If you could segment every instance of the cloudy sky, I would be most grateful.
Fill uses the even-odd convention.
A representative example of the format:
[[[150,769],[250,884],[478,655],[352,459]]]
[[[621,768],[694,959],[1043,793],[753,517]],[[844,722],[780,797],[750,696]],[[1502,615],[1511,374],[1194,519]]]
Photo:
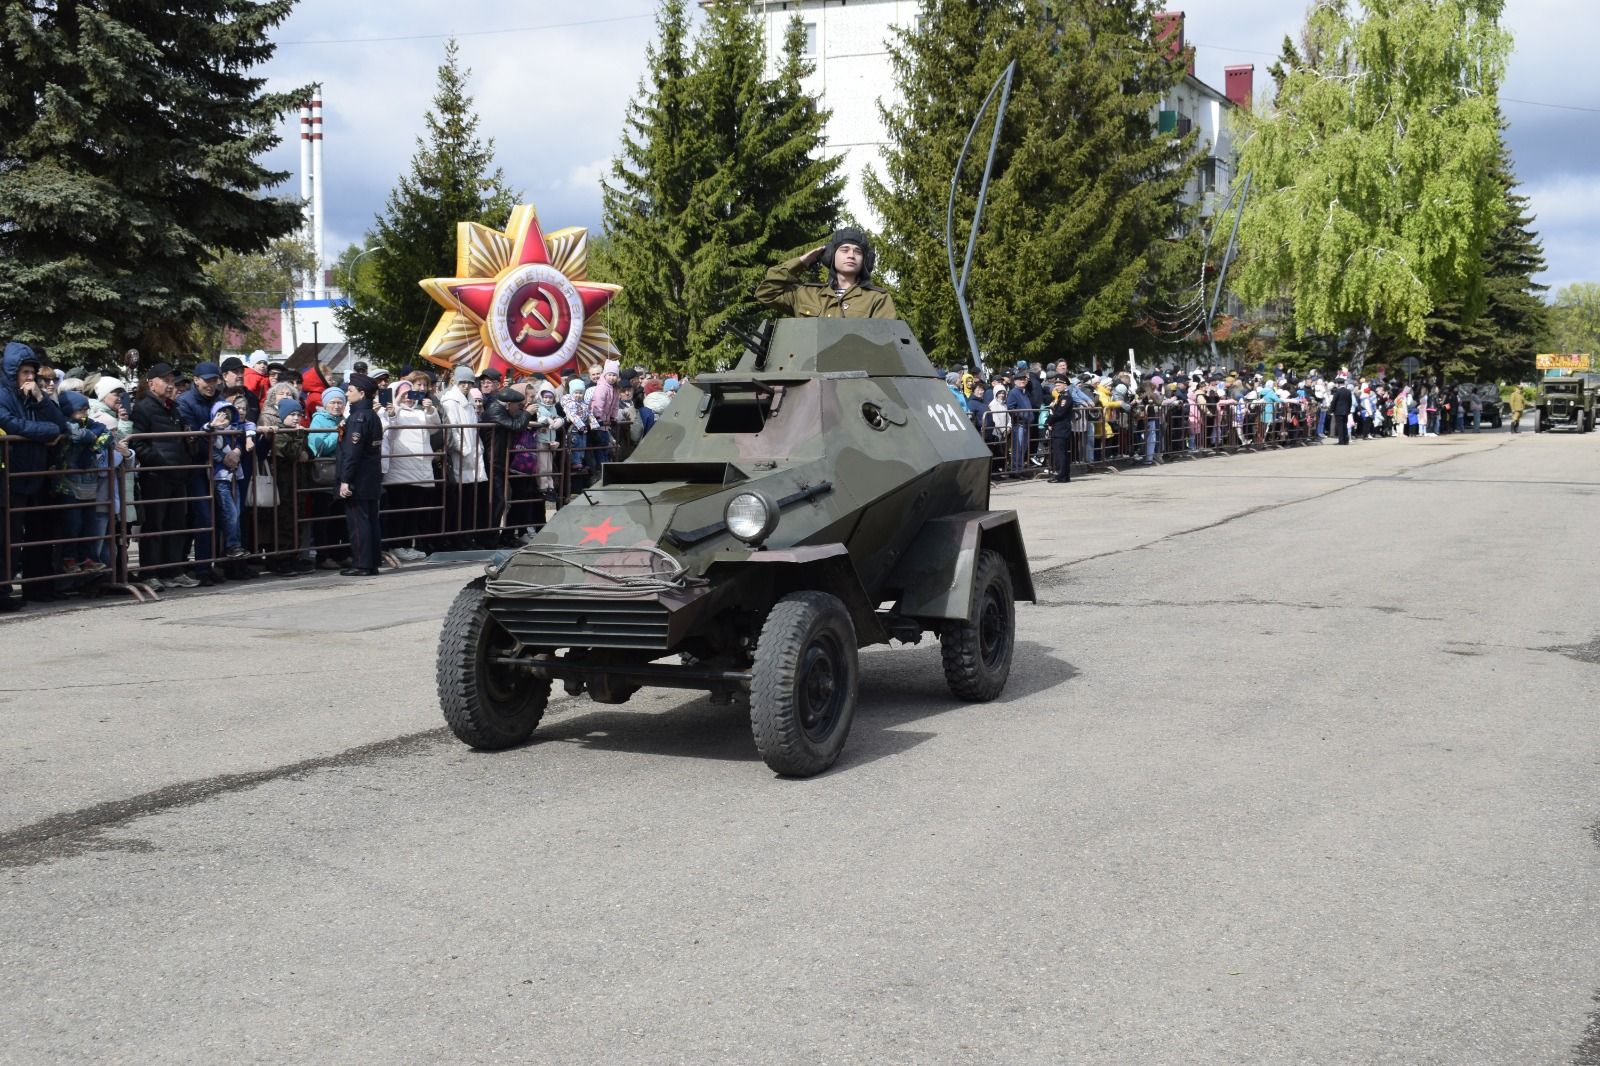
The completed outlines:
[[[409,160],[447,35],[458,35],[482,122],[508,177],[551,225],[600,225],[599,179],[617,146],[621,121],[643,67],[645,49],[653,34],[654,0],[535,0],[517,5],[481,0],[304,0],[278,31],[279,50],[266,71],[275,89],[316,81],[324,84],[327,245],[330,257],[365,231]],[[1592,42],[1600,25],[1598,0],[1507,0],[1505,21],[1517,38],[1502,96],[1517,172],[1533,202],[1550,267],[1543,281],[1554,287],[1578,280],[1600,280],[1600,78],[1596,78]],[[1224,65],[1256,62],[1258,90],[1285,34],[1297,30],[1304,9],[1299,0],[1188,0],[1187,37],[1197,48],[1197,76],[1220,87]],[[290,172],[298,170],[298,116],[292,116],[272,164]]]

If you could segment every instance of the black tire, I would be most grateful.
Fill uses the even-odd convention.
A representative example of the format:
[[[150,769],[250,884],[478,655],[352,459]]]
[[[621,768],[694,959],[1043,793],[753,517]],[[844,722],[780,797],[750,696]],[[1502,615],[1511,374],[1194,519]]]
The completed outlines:
[[[828,769],[836,760],[848,737],[856,707],[859,670],[856,636],[849,613],[838,598],[822,592],[798,592],[783,597],[769,612],[757,643],[752,671],[750,710],[753,738],[763,759],[771,770],[783,776],[809,777]]]
[[[1015,612],[1013,587],[1009,569],[1003,557],[996,551],[984,550],[979,555],[974,575],[971,613],[966,621],[944,623],[940,637],[945,678],[953,695],[970,702],[985,702],[995,699],[1003,690],[1008,678],[1015,645]]]
[[[466,585],[449,608],[441,634],[437,659],[437,686],[444,719],[457,738],[477,750],[501,750],[525,742],[538,726],[550,697],[551,681],[514,668],[493,665],[491,659],[514,648],[514,641],[487,612],[482,578]]]

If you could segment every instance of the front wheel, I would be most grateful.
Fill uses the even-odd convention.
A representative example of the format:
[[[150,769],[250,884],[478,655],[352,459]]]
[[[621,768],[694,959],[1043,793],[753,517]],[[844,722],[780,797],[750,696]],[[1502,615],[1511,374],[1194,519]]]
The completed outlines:
[[[943,667],[948,686],[958,698],[972,702],[986,702],[998,697],[1007,682],[1015,644],[1015,616],[1014,595],[1010,572],[1004,558],[997,551],[985,550],[980,553],[974,573],[971,608],[967,619],[943,624],[940,635]]]
[[[849,613],[838,598],[822,592],[798,592],[782,597],[769,613],[758,639],[752,671],[750,710],[753,738],[763,759],[774,772],[784,776],[809,777],[828,769],[836,760],[847,739],[855,711],[859,671],[856,636]]]
[[[508,632],[488,613],[482,577],[463,589],[449,608],[441,634],[437,658],[437,683],[441,707],[446,723],[459,740],[478,750],[502,750],[526,741],[542,719],[551,691],[551,680],[496,661],[513,653],[517,645]]]

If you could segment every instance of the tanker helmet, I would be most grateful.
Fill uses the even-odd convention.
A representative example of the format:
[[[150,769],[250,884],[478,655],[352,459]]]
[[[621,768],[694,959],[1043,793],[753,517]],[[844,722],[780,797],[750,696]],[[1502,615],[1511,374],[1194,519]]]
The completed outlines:
[[[862,249],[862,262],[857,283],[862,288],[876,288],[870,284],[872,271],[875,265],[875,254],[871,244],[862,230],[852,226],[846,226],[835,231],[827,243],[823,258],[827,271],[829,287],[837,288],[837,282],[834,261],[838,248],[844,244],[853,244]]]

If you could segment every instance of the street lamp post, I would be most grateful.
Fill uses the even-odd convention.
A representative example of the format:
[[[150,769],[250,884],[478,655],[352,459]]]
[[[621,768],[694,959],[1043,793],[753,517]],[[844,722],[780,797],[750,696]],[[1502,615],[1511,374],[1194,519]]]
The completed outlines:
[[[366,256],[382,249],[383,245],[376,245],[359,253],[351,261],[347,268],[347,283],[345,291],[347,301],[351,306],[355,305],[353,295],[354,291],[353,282],[354,271],[360,260]]]

